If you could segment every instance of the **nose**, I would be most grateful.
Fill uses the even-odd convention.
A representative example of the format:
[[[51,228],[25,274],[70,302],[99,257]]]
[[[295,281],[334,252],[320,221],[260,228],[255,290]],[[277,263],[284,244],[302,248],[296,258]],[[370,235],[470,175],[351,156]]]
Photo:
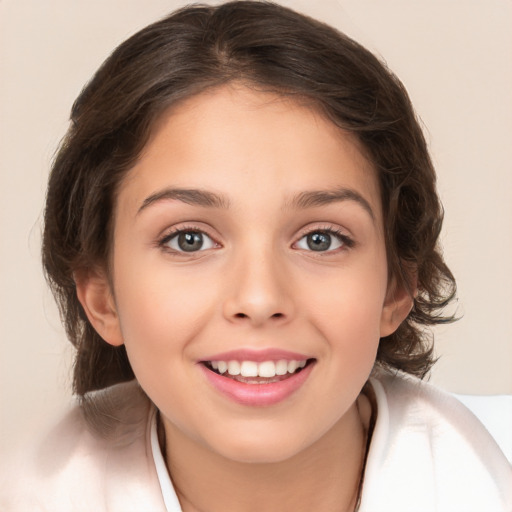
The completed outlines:
[[[223,306],[223,313],[226,319],[231,322],[249,324],[255,327],[267,324],[282,324],[288,322],[293,316],[293,302],[290,288],[291,280],[287,278],[288,274],[285,269],[285,265],[269,250],[266,254],[261,252],[252,256],[248,255],[243,256],[232,267],[227,277],[230,282],[229,291]]]

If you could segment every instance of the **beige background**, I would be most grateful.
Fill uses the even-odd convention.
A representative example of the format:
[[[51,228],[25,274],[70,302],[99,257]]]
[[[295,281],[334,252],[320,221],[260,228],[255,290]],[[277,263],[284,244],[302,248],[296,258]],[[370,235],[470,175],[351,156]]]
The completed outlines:
[[[465,316],[459,323],[437,331],[437,352],[441,357],[431,381],[449,390],[464,393],[512,393],[512,30],[512,3],[508,0],[353,0],[281,1],[336,26],[381,55],[404,82],[427,130],[439,177],[439,189],[447,211],[443,239],[447,259],[459,282],[459,312]],[[71,350],[62,331],[56,310],[42,278],[39,260],[41,219],[46,179],[53,153],[66,128],[70,105],[86,81],[113,48],[133,32],[186,2],[167,0],[0,0],[0,408],[1,416],[0,449],[10,447],[70,402]]]

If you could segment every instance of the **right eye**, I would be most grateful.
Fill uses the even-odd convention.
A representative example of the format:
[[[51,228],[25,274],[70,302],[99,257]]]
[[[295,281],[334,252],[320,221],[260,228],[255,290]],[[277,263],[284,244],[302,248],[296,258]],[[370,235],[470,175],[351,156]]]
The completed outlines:
[[[348,249],[354,246],[354,241],[340,230],[332,228],[325,228],[321,229],[316,229],[306,233],[294,244],[294,247],[302,250],[309,251],[327,253],[333,253]]]
[[[216,244],[210,237],[203,232],[196,230],[179,230],[168,236],[162,241],[162,245],[168,247],[177,252],[196,252],[214,248]]]

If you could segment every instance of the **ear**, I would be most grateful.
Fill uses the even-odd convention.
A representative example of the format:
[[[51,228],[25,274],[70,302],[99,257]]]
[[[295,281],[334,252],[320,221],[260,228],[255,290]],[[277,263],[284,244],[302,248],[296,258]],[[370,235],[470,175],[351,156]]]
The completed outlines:
[[[75,272],[74,276],[77,292],[77,296],[86,314],[89,321],[98,334],[108,343],[114,346],[119,346],[123,344],[123,339],[115,303],[110,284],[105,272],[96,270],[87,269],[83,271]]]
[[[381,316],[380,331],[380,338],[385,337],[390,335],[396,331],[400,325],[408,316],[414,304],[414,298],[417,294],[417,280],[415,276],[411,279],[411,291],[404,284],[398,286],[396,278],[392,278],[389,283]]]

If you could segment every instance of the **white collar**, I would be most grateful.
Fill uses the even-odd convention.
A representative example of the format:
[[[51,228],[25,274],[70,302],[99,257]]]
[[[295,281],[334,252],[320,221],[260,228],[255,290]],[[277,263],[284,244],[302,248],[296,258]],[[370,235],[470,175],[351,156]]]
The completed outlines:
[[[155,406],[152,413],[151,422],[151,432],[150,437],[152,454],[164,502],[166,508],[166,512],[183,512],[173,486],[163,457],[158,439],[157,424],[157,410]]]

